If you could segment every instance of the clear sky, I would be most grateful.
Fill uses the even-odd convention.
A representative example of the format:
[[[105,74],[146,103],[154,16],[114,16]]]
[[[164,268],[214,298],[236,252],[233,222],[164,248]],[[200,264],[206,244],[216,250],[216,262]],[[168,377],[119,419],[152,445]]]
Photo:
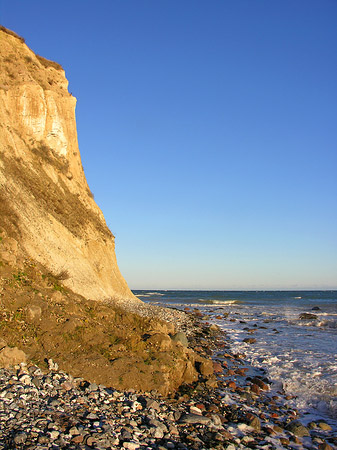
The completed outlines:
[[[22,35],[34,51],[63,65],[69,82],[69,89],[78,100],[76,114],[81,155],[89,185],[116,239],[116,249],[119,266],[130,287],[136,289],[262,289],[337,288],[337,2],[332,0],[76,0],[0,0],[0,23]]]

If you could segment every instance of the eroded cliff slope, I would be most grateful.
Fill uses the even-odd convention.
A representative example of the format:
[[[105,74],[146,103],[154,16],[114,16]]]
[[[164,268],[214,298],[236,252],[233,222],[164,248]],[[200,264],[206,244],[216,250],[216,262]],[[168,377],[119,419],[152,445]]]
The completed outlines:
[[[37,261],[54,274],[65,273],[67,278],[63,283],[75,292],[91,300],[139,301],[130,291],[118,268],[116,260],[114,237],[106,225],[102,212],[96,204],[88,187],[82,167],[78,146],[75,116],[76,99],[68,92],[68,84],[62,67],[37,55],[25,45],[24,40],[8,30],[0,28],[0,59],[1,63],[0,84],[0,225],[19,245],[18,253]]]

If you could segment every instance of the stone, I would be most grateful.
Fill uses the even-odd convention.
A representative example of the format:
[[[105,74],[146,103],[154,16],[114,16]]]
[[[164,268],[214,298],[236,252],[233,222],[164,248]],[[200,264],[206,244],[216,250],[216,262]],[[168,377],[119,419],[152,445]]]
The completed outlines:
[[[16,434],[15,435],[13,439],[13,440],[16,445],[24,444],[26,441],[28,436],[27,435],[25,432],[20,432]]]
[[[246,413],[246,418],[249,426],[250,426],[256,430],[256,431],[260,432],[261,430],[261,424],[260,420],[256,415],[249,413],[247,415]]]
[[[333,448],[326,442],[322,442],[324,443],[320,443],[318,446],[318,450],[333,450]]]
[[[135,450],[140,448],[140,447],[139,443],[133,442],[124,442],[123,444],[123,448],[125,448],[131,450]]]
[[[7,251],[0,251],[0,260],[4,261],[6,263],[11,266],[15,266],[17,261],[16,256]]]
[[[328,424],[325,422],[319,422],[318,425],[319,428],[325,431],[332,431],[332,427]]]
[[[266,391],[269,390],[269,386],[259,378],[255,377],[251,380],[252,383],[256,385],[261,389]]]
[[[210,325],[209,330],[212,334],[216,334],[220,332],[221,330],[219,326],[215,324],[211,324],[213,325]]]
[[[7,368],[23,362],[26,362],[26,354],[21,350],[20,350],[16,347],[10,348],[12,347],[4,347],[0,352],[0,367]]]
[[[293,420],[284,428],[288,431],[289,431],[294,434],[294,435],[299,437],[310,436],[310,432],[309,432],[308,428],[307,428],[301,424],[301,422],[297,420]]]
[[[156,333],[151,336],[147,339],[147,343],[148,343],[160,351],[166,351],[171,349],[172,347],[172,341],[170,337],[166,334],[162,333]]]
[[[299,319],[302,320],[316,320],[318,319],[317,315],[310,313],[302,313],[299,315]]]
[[[214,374],[213,364],[212,360],[203,359],[202,361],[198,362],[196,362],[196,367],[198,371],[203,377],[207,378],[212,375]]]
[[[246,343],[251,344],[256,343],[256,339],[254,338],[247,338],[243,339],[243,342]]]
[[[171,337],[171,338],[173,342],[179,343],[186,347],[188,347],[189,344],[188,341],[186,334],[182,332],[178,332]]]
[[[28,305],[26,309],[26,319],[28,322],[32,322],[37,321],[41,319],[42,311],[41,307],[37,305]]]
[[[221,363],[216,361],[213,361],[213,367],[214,373],[219,374],[219,373],[223,373],[223,367]]]
[[[208,425],[212,423],[212,420],[208,417],[197,414],[185,414],[180,418],[179,423],[188,424],[203,424]]]

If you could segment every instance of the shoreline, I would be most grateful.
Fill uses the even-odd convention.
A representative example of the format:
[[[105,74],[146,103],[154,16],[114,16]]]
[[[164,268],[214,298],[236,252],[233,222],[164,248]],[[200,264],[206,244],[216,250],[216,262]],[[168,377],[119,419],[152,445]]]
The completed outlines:
[[[179,331],[186,332],[191,348],[203,356],[212,356],[218,386],[211,387],[199,382],[181,387],[173,398],[165,398],[153,393],[139,393],[133,390],[120,391],[77,378],[58,370],[57,365],[51,362],[47,374],[34,366],[26,367],[22,365],[16,370],[0,369],[1,394],[0,423],[5,425],[0,433],[0,449],[45,449],[49,448],[88,449],[92,448],[103,449],[125,448],[130,449],[221,449],[231,450],[248,448],[275,449],[302,448],[327,450],[336,448],[337,441],[326,423],[313,423],[306,427],[300,424],[301,417],[287,405],[287,396],[281,392],[275,393],[270,390],[269,382],[262,369],[250,367],[242,355],[233,353],[226,335],[204,321],[201,313],[197,311],[188,312],[152,305],[141,308],[140,315],[157,314],[175,322]]]

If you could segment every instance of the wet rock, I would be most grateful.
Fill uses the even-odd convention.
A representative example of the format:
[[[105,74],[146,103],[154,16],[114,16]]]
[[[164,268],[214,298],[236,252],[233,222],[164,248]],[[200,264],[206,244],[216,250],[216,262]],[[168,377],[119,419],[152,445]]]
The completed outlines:
[[[219,374],[219,373],[223,373],[223,368],[221,363],[216,361],[213,361],[213,367],[214,373]]]
[[[318,445],[318,450],[333,450],[333,448],[326,442],[324,442]]]
[[[301,422],[297,420],[293,420],[284,428],[288,431],[289,431],[294,434],[294,435],[299,437],[310,436],[310,434],[308,428],[307,428],[301,424]]]
[[[311,309],[314,311],[318,311],[321,309],[317,306],[315,306]]]
[[[256,343],[256,339],[254,338],[247,338],[243,339],[244,344],[245,343],[252,344]]]
[[[261,389],[265,391],[269,390],[269,386],[259,378],[255,377],[251,380],[251,383],[256,385]]]
[[[332,427],[328,424],[325,422],[319,422],[318,425],[319,428],[325,431],[332,431]]]
[[[247,415],[246,413],[247,424],[259,432],[261,431],[261,424],[260,420],[256,415],[249,413]]]
[[[318,319],[317,315],[309,313],[302,313],[299,315],[299,319],[302,320],[316,320]]]

